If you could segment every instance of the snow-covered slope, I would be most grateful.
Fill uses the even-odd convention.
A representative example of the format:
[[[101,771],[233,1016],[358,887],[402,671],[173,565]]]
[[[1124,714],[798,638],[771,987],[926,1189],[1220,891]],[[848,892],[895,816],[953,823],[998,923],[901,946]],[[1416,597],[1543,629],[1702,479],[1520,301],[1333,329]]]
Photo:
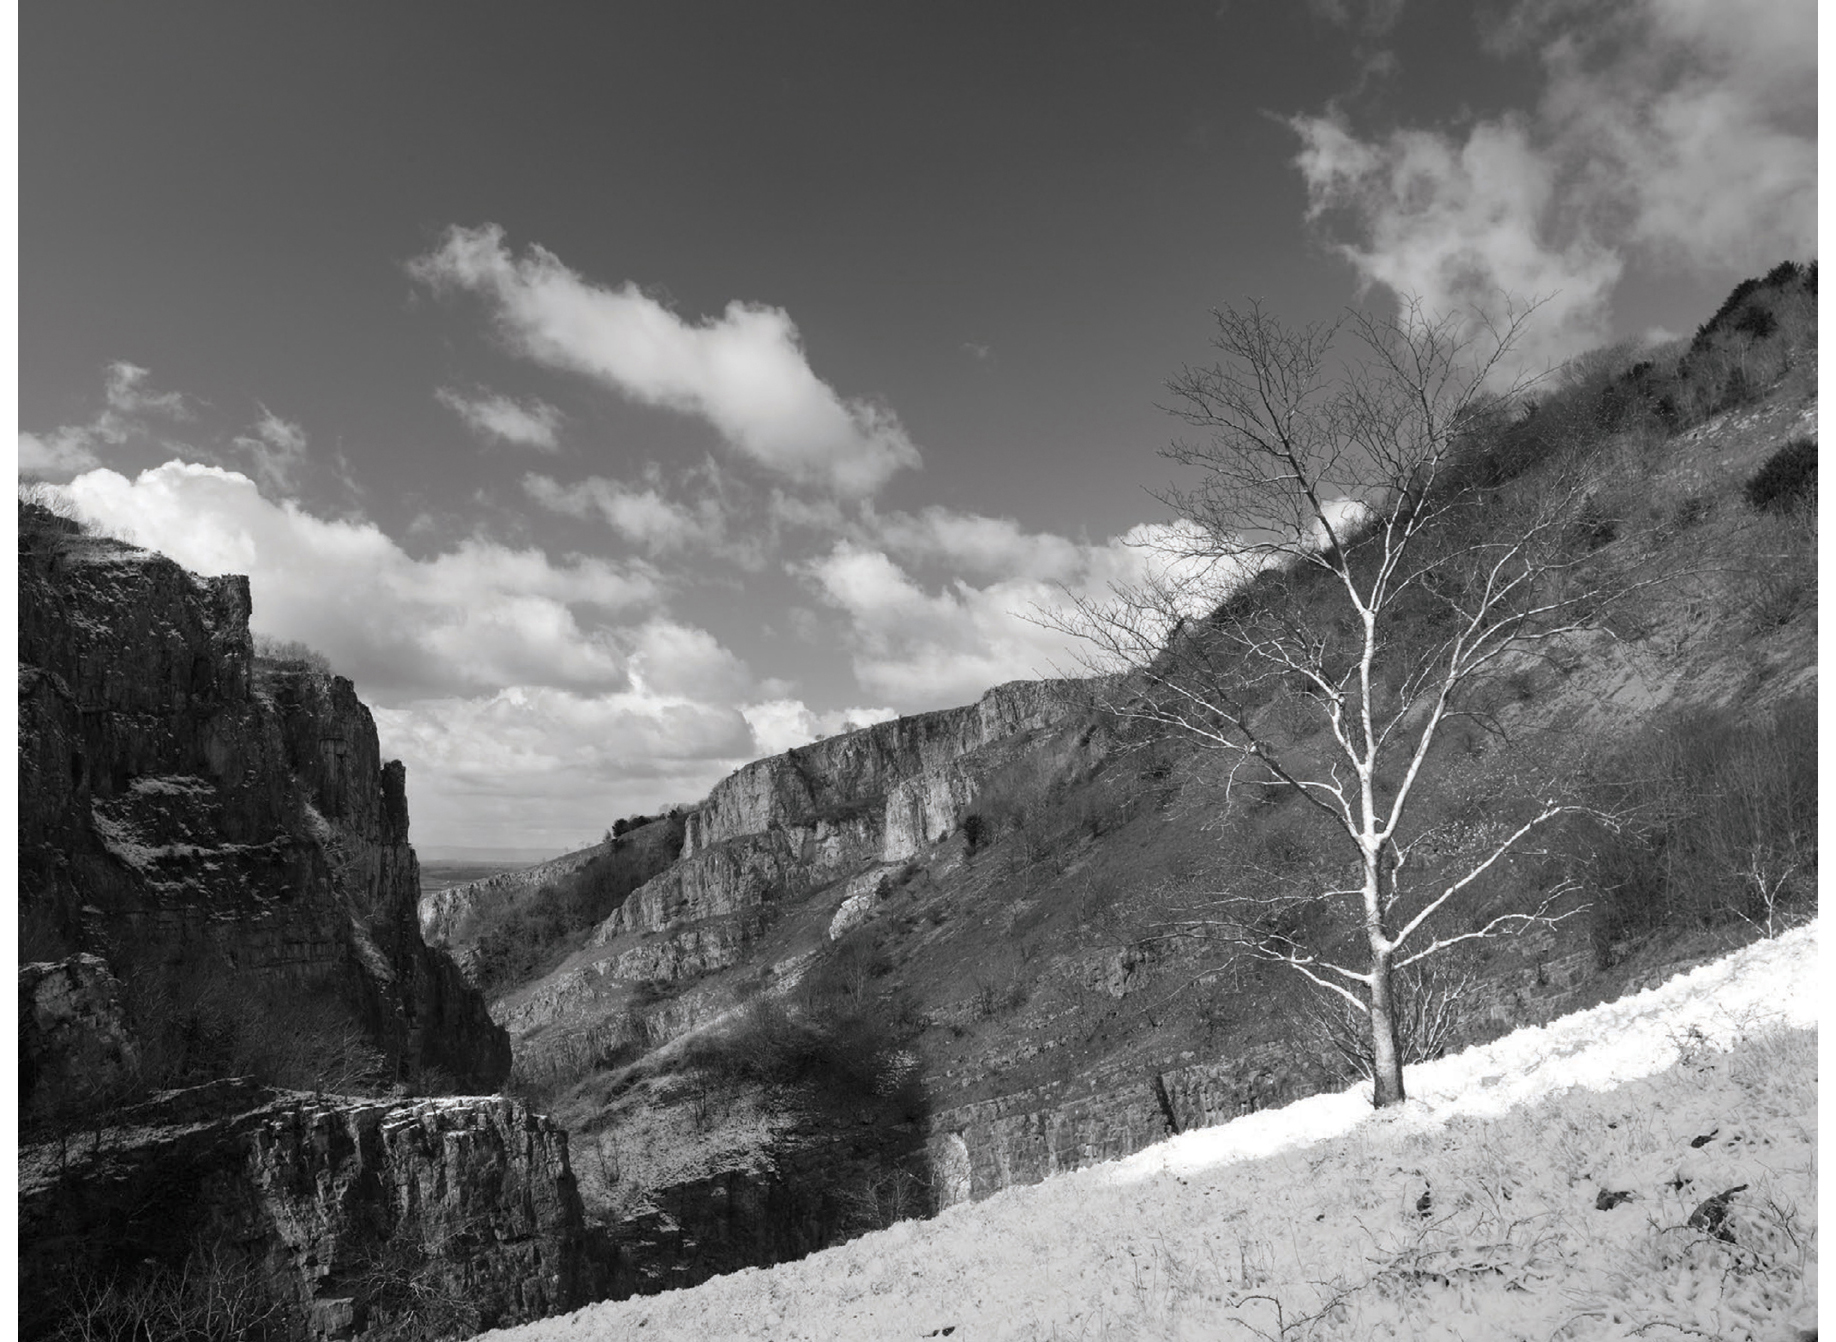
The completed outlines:
[[[1125,1160],[1017,1188],[769,1270],[749,1269],[688,1290],[612,1303],[486,1336],[495,1339],[809,1339],[1336,1338],[1462,1339],[1793,1338],[1816,1323],[1816,924],[1749,947],[1654,989],[1410,1070],[1408,1104],[1374,1113],[1361,1090],[1320,1096],[1171,1139]]]

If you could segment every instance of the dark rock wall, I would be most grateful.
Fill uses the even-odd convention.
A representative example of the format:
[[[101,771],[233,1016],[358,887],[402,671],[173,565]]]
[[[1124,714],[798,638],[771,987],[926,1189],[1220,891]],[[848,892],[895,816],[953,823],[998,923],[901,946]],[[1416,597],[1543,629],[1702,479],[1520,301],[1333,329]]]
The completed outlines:
[[[380,761],[374,722],[348,682],[297,663],[257,664],[251,651],[248,581],[240,577],[199,578],[160,555],[80,534],[61,519],[25,504],[21,509],[19,573],[20,701],[20,914],[28,945],[100,954],[122,975],[153,965],[279,987],[331,984],[404,1075],[436,1068],[453,1087],[492,1091],[508,1075],[509,1040],[446,958],[424,946],[417,919],[418,868],[410,845],[402,766]]]
[[[44,1335],[67,1304],[74,1284],[159,1265],[174,1272],[203,1244],[247,1273],[286,1311],[288,1336],[347,1336],[362,1330],[402,1277],[412,1277],[423,1292],[463,1301],[469,1317],[485,1327],[537,1318],[584,1303],[591,1295],[582,1213],[563,1131],[518,1103],[493,1096],[414,1101],[372,1101],[275,1091],[241,1080],[162,1094],[76,1141],[23,1147],[20,1156],[21,1327],[25,1337]]]

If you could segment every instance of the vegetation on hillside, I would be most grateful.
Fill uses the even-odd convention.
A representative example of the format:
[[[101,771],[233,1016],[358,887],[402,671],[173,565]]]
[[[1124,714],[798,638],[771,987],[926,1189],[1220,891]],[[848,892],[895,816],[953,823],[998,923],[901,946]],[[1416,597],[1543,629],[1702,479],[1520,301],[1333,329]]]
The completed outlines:
[[[603,849],[578,869],[541,886],[530,895],[507,905],[483,910],[460,934],[472,947],[470,965],[471,980],[488,995],[528,982],[551,970],[582,944],[584,937],[615,912],[635,890],[668,865],[680,851],[684,820],[679,810],[660,817],[640,817],[618,822]]]

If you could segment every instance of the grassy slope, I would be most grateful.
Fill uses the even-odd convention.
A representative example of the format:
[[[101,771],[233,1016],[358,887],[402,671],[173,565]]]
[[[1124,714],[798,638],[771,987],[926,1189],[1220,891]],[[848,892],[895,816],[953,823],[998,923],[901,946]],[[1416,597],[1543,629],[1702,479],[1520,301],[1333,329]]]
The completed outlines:
[[[742,1271],[689,1291],[601,1306],[494,1335],[510,1342],[655,1337],[866,1339],[950,1335],[968,1340],[1118,1338],[1457,1339],[1795,1338],[1815,1321],[1817,932],[1813,926],[1758,944],[1646,993],[1423,1066],[1417,1096],[1400,1109],[1373,1113],[1358,1091],[1320,1096],[1164,1142],[1122,1162],[1069,1174],[887,1230],[768,1272]],[[1734,1189],[1719,1225],[1697,1215],[1705,1202]],[[1600,1193],[1630,1194],[1603,1208]]]

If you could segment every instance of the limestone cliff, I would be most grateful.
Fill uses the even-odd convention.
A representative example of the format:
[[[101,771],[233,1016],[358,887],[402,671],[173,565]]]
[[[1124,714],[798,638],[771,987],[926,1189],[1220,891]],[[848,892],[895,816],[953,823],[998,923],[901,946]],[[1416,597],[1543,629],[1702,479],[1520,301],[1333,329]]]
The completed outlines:
[[[240,1286],[245,1307],[277,1310],[275,1337],[345,1337],[405,1312],[430,1327],[457,1326],[468,1332],[573,1308],[589,1297],[584,1225],[564,1132],[518,1103],[496,1097],[378,1102],[271,1090],[245,1080],[164,1093],[78,1139],[25,1146],[20,1159],[21,1323],[24,1336],[42,1336],[78,1301],[106,1312],[103,1283],[136,1282],[144,1293],[206,1275]]]
[[[996,686],[973,705],[904,717],[834,736],[746,766],[721,782],[690,818],[683,850],[684,858],[727,840],[837,816],[878,815],[883,860],[899,860],[953,829],[962,799],[947,781],[965,756],[991,743],[1059,720],[1067,710],[1062,687],[1053,682],[1025,681]]]
[[[398,1078],[425,1074],[464,1089],[494,1090],[509,1070],[509,1042],[447,958],[424,945],[417,920],[418,881],[400,763],[381,761],[373,719],[348,682],[298,662],[257,662],[249,634],[250,596],[245,577],[200,578],[160,555],[89,535],[42,509],[21,505],[19,562],[20,792],[20,924],[33,954],[46,960],[79,951],[101,956],[128,983],[153,977],[225,985],[254,999],[320,994],[337,1001],[385,1055]]]
[[[839,929],[860,921],[889,873],[957,828],[962,812],[991,768],[1076,711],[1067,686],[1052,682],[1015,682],[994,688],[973,705],[907,717],[842,734],[747,765],[716,785],[704,803],[686,815],[679,858],[632,893],[589,937],[585,948],[543,981],[518,989],[493,1003],[493,1017],[510,1029],[526,1053],[563,1044],[563,1037],[548,1031],[537,1044],[531,1037],[552,1024],[598,1026],[607,1000],[634,984],[675,984],[739,965],[774,923],[793,914]],[[682,1029],[705,1016],[693,1011],[678,1013]],[[665,1027],[660,1016],[649,1023],[652,1031]]]

